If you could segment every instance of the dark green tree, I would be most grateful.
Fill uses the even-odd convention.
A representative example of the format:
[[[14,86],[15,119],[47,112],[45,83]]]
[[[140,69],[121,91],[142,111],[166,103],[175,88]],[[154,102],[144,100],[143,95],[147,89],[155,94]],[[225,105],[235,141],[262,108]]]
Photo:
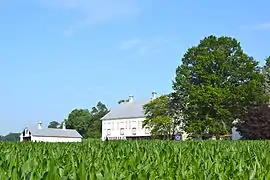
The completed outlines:
[[[21,140],[20,139],[20,133],[9,133],[8,135],[4,136],[0,136],[0,141],[9,141],[13,142]]]
[[[91,112],[87,109],[75,109],[71,112],[66,120],[64,120],[66,123],[66,128],[71,129],[75,129],[85,138],[100,138],[101,136],[101,120],[100,120],[104,115],[108,113],[108,111],[107,106],[100,102],[98,102],[96,106],[92,108]],[[62,124],[61,122],[60,128],[62,128]]]
[[[74,109],[68,116],[67,120],[66,121],[66,128],[69,129],[76,129],[84,138],[89,127],[90,122],[92,119],[92,117],[88,109]]]
[[[258,140],[265,139],[270,140],[270,107],[266,104],[262,104],[262,105],[250,107],[246,113],[244,114],[240,120],[237,125],[237,128],[240,133],[245,139],[254,140]]]
[[[183,117],[184,126],[184,130],[192,136],[203,136],[204,134],[219,135],[230,133],[233,121],[246,111],[248,107],[254,104],[259,104],[266,101],[263,86],[264,78],[260,71],[257,61],[243,52],[239,42],[235,39],[230,37],[216,37],[212,35],[200,41],[199,45],[189,48],[182,59],[182,65],[178,66],[175,79],[173,83],[173,94],[172,103],[178,115]]]
[[[91,113],[92,117],[89,127],[89,128],[87,132],[87,136],[93,138],[99,138],[101,137],[102,127],[102,123],[101,118],[106,115],[109,111],[104,103],[98,102],[96,106],[92,108],[92,109]]]
[[[48,128],[58,128],[60,124],[59,122],[55,121],[51,121],[48,126]]]

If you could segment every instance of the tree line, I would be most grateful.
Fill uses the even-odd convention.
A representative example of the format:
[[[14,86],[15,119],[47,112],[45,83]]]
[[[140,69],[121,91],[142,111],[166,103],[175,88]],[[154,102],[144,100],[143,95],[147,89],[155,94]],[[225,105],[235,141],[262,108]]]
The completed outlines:
[[[98,102],[96,106],[92,107],[92,109],[91,110],[87,109],[75,109],[68,115],[67,119],[65,119],[61,122],[55,121],[51,121],[48,126],[48,128],[62,128],[63,122],[65,122],[66,126],[66,128],[71,129],[76,129],[83,137],[84,138],[100,138],[101,136],[101,131],[102,125],[101,118],[109,112],[108,107],[107,109],[106,105],[101,102]]]
[[[5,136],[0,136],[0,141],[19,141],[20,139],[20,133],[10,133]]]
[[[198,45],[189,48],[182,58],[182,63],[176,69],[176,75],[172,85],[173,90],[170,94],[164,95],[143,106],[147,117],[143,124],[152,127],[152,134],[166,138],[171,138],[174,134],[176,126],[188,133],[190,137],[210,137],[214,136],[219,137],[223,135],[230,134],[233,126],[237,127],[237,131],[246,139],[270,139],[270,109],[268,105],[269,101],[270,81],[270,57],[265,59],[265,64],[261,67],[256,59],[244,52],[239,41],[234,38],[224,36],[218,37],[211,35],[201,40]]]

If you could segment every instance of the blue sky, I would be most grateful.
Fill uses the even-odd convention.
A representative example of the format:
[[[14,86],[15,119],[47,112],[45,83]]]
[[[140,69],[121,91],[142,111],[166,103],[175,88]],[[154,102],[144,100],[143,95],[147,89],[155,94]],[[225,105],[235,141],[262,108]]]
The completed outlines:
[[[129,94],[133,94],[135,99],[150,98],[153,88],[159,93],[167,93],[171,91],[171,86],[176,68],[180,63],[182,56],[188,48],[199,43],[200,39],[211,34],[219,36],[225,35],[237,38],[246,52],[257,59],[263,64],[264,58],[270,55],[270,14],[269,10],[270,2],[266,0],[250,1],[237,1],[229,0],[221,2],[214,0],[203,1],[199,0],[93,0],[10,0],[0,2],[0,19],[1,23],[0,44],[0,61],[1,65],[0,78],[1,87],[0,92],[0,134],[21,131],[26,125],[35,124],[41,119],[45,125],[52,120],[60,121],[67,117],[73,108],[90,108],[100,101],[112,108],[120,99],[127,98]]]

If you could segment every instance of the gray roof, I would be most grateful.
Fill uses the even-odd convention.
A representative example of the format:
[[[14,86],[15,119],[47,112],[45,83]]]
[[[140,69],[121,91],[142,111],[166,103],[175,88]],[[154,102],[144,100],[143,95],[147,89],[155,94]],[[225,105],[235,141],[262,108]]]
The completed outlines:
[[[149,102],[151,100],[147,100],[135,101],[135,100],[131,102],[127,102],[119,104],[117,107],[111,109],[109,113],[104,116],[101,120],[105,120],[118,119],[132,118],[145,117],[145,115],[143,109],[143,105]]]
[[[34,136],[52,137],[59,137],[76,138],[80,138],[82,137],[76,130],[72,129],[62,129],[46,128],[39,129],[37,128],[27,128],[31,133]]]

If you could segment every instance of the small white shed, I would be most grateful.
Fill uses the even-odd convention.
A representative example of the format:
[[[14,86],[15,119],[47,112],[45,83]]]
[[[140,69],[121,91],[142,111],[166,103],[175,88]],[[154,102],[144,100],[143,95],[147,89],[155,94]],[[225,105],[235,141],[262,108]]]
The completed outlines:
[[[81,142],[82,140],[82,136],[74,129],[66,129],[65,122],[62,129],[48,128],[44,128],[42,127],[42,123],[41,120],[38,124],[38,127],[34,128],[30,128],[26,127],[23,131],[20,136],[20,140],[21,142],[25,141],[42,142]]]

